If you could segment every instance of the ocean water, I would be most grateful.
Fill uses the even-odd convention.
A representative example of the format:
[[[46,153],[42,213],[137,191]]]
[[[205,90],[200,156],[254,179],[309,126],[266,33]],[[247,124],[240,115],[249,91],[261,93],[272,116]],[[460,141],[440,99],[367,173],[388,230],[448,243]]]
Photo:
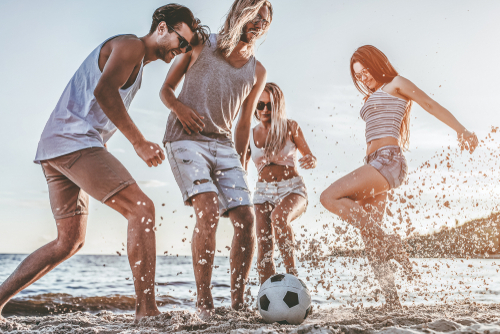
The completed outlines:
[[[40,280],[17,295],[4,309],[5,315],[38,315],[80,311],[97,312],[101,310],[110,310],[114,312],[132,312],[134,308],[134,291],[131,272],[126,256],[76,255],[59,266]],[[438,304],[453,301],[473,301],[483,303],[500,303],[500,282],[498,278],[500,260],[488,259],[413,259],[417,264],[417,269],[422,278],[411,282],[398,278],[403,304]],[[305,280],[312,294],[313,303],[318,307],[339,306],[375,305],[378,303],[372,299],[375,288],[369,284],[374,280],[363,259],[343,258],[335,258],[323,266],[303,268],[299,267],[299,276]],[[190,257],[159,256],[157,260],[156,283],[156,294],[161,310],[174,309],[183,309],[194,310],[196,289]],[[230,306],[229,258],[224,257],[216,257],[212,280],[214,297],[216,306]],[[3,282],[27,255],[0,255],[0,282]],[[255,298],[258,292],[257,277],[254,264],[251,274],[251,296]],[[282,272],[283,268],[278,267],[278,272]],[[255,301],[249,303],[254,305]]]

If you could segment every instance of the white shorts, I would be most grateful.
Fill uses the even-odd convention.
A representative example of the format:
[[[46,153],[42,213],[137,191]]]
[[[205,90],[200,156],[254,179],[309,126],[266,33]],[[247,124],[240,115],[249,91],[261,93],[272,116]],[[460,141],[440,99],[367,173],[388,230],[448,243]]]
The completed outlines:
[[[253,197],[253,204],[263,204],[267,202],[275,206],[279,204],[285,197],[292,193],[297,194],[303,197],[307,200],[307,191],[302,176],[297,176],[290,179],[277,182],[257,182],[256,186],[256,190]]]

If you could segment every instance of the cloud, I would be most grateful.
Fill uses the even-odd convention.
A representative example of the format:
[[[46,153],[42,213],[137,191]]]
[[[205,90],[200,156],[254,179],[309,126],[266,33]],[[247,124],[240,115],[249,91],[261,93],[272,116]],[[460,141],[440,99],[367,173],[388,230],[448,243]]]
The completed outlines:
[[[143,181],[137,181],[138,184],[146,188],[153,188],[164,187],[168,185],[170,183],[157,180],[145,180]]]

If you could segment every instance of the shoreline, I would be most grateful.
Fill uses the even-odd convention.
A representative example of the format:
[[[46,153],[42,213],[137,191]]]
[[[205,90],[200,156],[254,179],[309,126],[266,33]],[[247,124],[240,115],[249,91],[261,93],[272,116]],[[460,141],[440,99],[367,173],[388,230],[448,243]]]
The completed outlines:
[[[388,310],[381,307],[354,308],[350,307],[315,308],[311,316],[301,325],[296,326],[292,325],[265,324],[256,310],[251,309],[235,311],[225,307],[217,307],[215,315],[206,321],[201,320],[195,313],[186,310],[168,311],[158,316],[145,318],[134,324],[134,314],[121,314],[105,311],[94,314],[81,312],[39,317],[29,316],[15,316],[7,318],[7,323],[0,323],[0,333],[66,333],[70,334],[103,332],[108,333],[195,333],[214,334],[218,333],[239,334],[261,334],[288,333],[292,334],[363,333],[414,333],[418,332],[435,333],[447,332],[460,333],[500,333],[500,304],[482,304],[474,302],[461,302],[436,305],[422,305],[406,306],[401,310]]]

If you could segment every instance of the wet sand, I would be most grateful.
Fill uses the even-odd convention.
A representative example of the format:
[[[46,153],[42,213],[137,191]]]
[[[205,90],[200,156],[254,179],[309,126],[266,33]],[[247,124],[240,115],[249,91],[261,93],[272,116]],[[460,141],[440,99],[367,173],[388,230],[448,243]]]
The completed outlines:
[[[135,324],[133,314],[117,314],[107,311],[94,314],[83,312],[41,317],[27,316],[16,316],[7,318],[7,323],[0,323],[0,333],[66,333],[70,334],[85,333],[208,333],[249,334],[291,333],[299,334],[356,333],[482,333],[489,334],[500,333],[500,304],[479,304],[471,302],[427,306],[422,305],[405,307],[402,311],[388,311],[379,307],[361,308],[327,308],[315,309],[312,315],[300,326],[272,324],[270,325],[263,323],[257,311],[249,310],[237,312],[223,307],[217,308],[216,314],[207,321],[203,321],[194,313],[184,310],[166,312],[156,317],[146,318]]]

